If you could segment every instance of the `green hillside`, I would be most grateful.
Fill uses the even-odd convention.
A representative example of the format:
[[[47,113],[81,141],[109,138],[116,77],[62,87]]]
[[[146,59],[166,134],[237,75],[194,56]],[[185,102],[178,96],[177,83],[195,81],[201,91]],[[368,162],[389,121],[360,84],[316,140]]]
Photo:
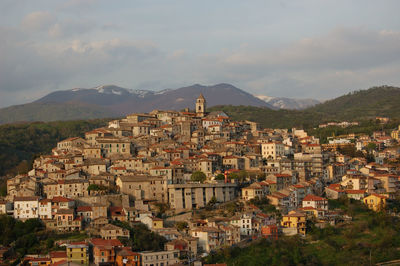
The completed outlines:
[[[88,105],[53,103],[31,103],[27,104],[11,106],[6,108],[0,109],[0,124],[33,121],[53,121],[66,120],[89,119],[112,117],[111,112],[102,109],[98,107],[93,107]]]
[[[383,86],[360,91],[353,92],[310,108],[301,111],[291,110],[273,110],[266,108],[243,106],[218,106],[209,108],[210,111],[221,110],[225,112],[235,120],[249,120],[259,122],[263,127],[282,128],[288,128],[295,127],[308,128],[315,127],[324,122],[337,121],[361,121],[374,120],[378,116],[385,116],[396,120],[400,119],[400,88]]]
[[[367,90],[356,91],[342,96],[307,109],[304,111],[322,115],[325,118],[345,120],[373,119],[377,116],[386,116],[392,118],[400,118],[400,107],[399,103],[400,99],[400,88],[387,86],[381,86],[379,87],[374,87]]]
[[[212,111],[223,111],[230,116],[230,118],[236,121],[247,120],[258,122],[264,127],[269,128],[286,128],[297,127],[308,128],[316,125],[316,121],[322,121],[322,114],[292,110],[274,110],[266,108],[261,107],[245,106],[233,106],[229,105],[227,106],[218,106],[212,107],[207,110]]]
[[[0,176],[8,173],[13,174],[25,172],[31,167],[31,161],[35,155],[50,153],[52,148],[54,148],[57,142],[68,137],[83,136],[84,132],[106,125],[108,119],[96,119],[98,120],[52,122],[44,123],[40,122],[2,125],[0,127]]]

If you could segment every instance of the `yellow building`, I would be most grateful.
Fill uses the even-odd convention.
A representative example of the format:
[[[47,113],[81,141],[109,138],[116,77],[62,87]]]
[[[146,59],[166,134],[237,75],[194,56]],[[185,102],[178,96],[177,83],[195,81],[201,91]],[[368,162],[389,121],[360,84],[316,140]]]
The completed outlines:
[[[70,243],[67,247],[66,252],[67,250],[67,257],[69,262],[72,262],[77,263],[83,265],[89,265],[89,248],[87,243],[85,242],[76,242],[74,243]]]
[[[298,234],[305,235],[306,233],[306,216],[304,213],[293,211],[292,211],[282,217],[281,226],[285,228],[294,229],[296,229],[297,233]]]
[[[399,140],[400,138],[400,125],[399,125],[397,130],[393,130],[391,133],[391,137],[394,139]]]
[[[368,196],[363,199],[364,203],[366,204],[368,208],[375,211],[379,211],[383,210],[386,206],[386,203],[387,197],[385,196],[373,193],[374,194],[372,194]]]

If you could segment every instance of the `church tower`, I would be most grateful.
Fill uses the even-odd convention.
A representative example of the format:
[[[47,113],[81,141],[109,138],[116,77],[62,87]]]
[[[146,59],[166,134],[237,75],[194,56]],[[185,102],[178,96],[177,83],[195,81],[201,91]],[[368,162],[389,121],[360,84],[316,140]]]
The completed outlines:
[[[197,98],[196,103],[196,114],[199,116],[203,117],[205,115],[206,101],[203,95],[201,93],[200,96]]]

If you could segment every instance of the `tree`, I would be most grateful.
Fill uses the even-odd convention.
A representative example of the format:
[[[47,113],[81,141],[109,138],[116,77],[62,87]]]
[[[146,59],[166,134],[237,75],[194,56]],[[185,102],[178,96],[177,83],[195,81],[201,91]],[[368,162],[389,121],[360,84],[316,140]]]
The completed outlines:
[[[208,210],[212,210],[218,202],[215,196],[213,196],[210,200],[205,207],[207,211]]]
[[[169,209],[169,205],[165,203],[156,203],[155,205],[157,208],[157,212],[156,216],[159,218],[162,218],[163,214]]]
[[[215,176],[215,180],[224,180],[225,178],[226,177],[222,174],[219,174]]]
[[[201,171],[197,171],[193,173],[192,172],[191,179],[193,181],[204,182],[206,179],[206,175]]]
[[[377,146],[376,144],[371,142],[370,144],[369,142],[366,148],[369,152],[370,151],[376,150]]]
[[[188,228],[188,223],[185,221],[180,221],[176,223],[175,226],[176,227],[178,231],[182,231],[187,228]]]

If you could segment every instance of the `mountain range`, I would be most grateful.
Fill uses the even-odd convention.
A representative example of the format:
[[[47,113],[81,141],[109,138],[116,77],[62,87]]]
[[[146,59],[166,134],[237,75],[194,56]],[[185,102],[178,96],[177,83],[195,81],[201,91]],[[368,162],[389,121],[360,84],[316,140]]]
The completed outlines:
[[[305,109],[311,107],[312,107],[322,102],[319,101],[314,99],[300,99],[281,97],[274,97],[262,95],[256,95],[256,97],[264,101],[269,104],[278,109],[299,110]]]
[[[238,119],[250,119],[256,116],[263,121],[263,124],[280,125],[291,120],[290,125],[309,123],[315,124],[320,122],[345,119],[350,120],[370,119],[376,116],[387,116],[393,118],[400,118],[400,108],[398,104],[400,97],[400,88],[387,86],[376,87],[366,90],[357,91],[322,103],[309,99],[300,99],[278,98],[263,96],[254,96],[229,84],[224,83],[211,86],[194,85],[177,89],[169,89],[160,91],[140,90],[131,90],[112,85],[106,85],[88,89],[80,88],[53,92],[31,103],[12,106],[0,109],[0,124],[27,121],[49,121],[120,117],[133,112],[149,112],[155,109],[166,110],[181,110],[188,107],[193,109],[196,98],[202,93],[206,99],[208,108],[215,106],[222,109],[228,110]]]
[[[136,112],[149,112],[155,109],[166,110],[181,110],[188,107],[193,109],[196,98],[202,93],[206,99],[208,107],[219,105],[240,105],[264,107],[275,109],[275,107],[249,93],[228,84],[223,83],[211,86],[204,86],[197,84],[191,86],[174,89],[168,89],[160,91],[142,90],[132,90],[123,88],[113,85],[104,85],[89,89],[81,88],[75,88],[71,90],[55,91],[31,103],[12,106],[0,109],[0,123],[10,123],[20,121],[47,121],[100,118],[109,117],[117,117]]]

